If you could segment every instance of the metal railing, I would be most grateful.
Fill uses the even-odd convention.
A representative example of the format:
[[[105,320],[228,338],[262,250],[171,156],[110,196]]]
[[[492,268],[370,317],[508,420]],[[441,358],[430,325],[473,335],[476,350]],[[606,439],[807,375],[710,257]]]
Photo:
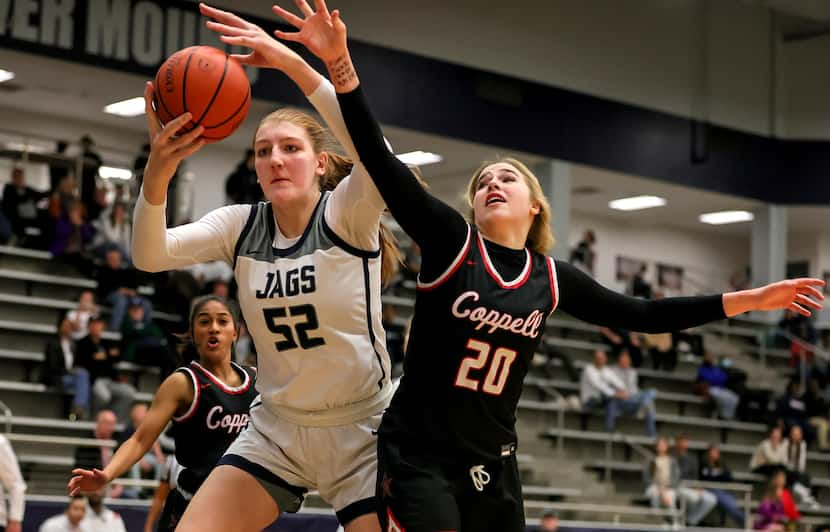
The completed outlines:
[[[727,482],[717,482],[694,480],[685,480],[681,482],[681,486],[698,489],[711,490],[718,490],[738,492],[743,495],[744,503],[744,529],[749,531],[752,527],[751,512],[752,503],[751,499],[753,488],[750,484]]]

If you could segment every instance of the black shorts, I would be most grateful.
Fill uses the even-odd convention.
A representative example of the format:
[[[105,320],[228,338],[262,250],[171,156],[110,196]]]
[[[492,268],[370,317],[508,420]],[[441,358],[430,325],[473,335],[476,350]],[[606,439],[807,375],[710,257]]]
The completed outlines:
[[[470,465],[463,467],[457,463],[429,459],[410,447],[403,447],[379,438],[377,499],[379,504],[378,514],[383,532],[432,532],[450,530],[469,532],[525,532],[525,522],[520,480],[515,454],[483,465],[490,478],[481,491],[477,491],[470,473]]]
[[[170,491],[165,501],[165,504],[157,526],[157,532],[173,532],[181,519],[189,503],[179,491],[174,489]]]

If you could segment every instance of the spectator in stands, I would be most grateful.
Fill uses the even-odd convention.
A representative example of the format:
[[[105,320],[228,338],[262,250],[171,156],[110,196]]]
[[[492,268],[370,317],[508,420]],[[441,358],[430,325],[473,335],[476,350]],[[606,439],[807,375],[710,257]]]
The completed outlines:
[[[596,243],[596,239],[594,231],[589,229],[583,235],[582,239],[572,251],[569,260],[570,263],[578,267],[594,278],[595,275],[595,253],[593,247]]]
[[[655,400],[657,393],[655,389],[640,390],[638,383],[639,378],[636,370],[632,368],[631,359],[627,351],[623,350],[619,355],[617,365],[611,368],[611,369],[623,384],[626,393],[628,397],[621,405],[623,414],[635,415],[641,411],[645,414],[648,434],[653,437],[657,435],[656,424],[656,413]]]
[[[40,235],[44,229],[39,216],[37,203],[48,194],[36,190],[26,184],[24,170],[19,166],[12,169],[11,181],[4,186],[2,201],[2,210],[10,223],[13,232],[22,246],[28,246],[38,238],[29,238],[26,232],[27,227],[35,228]]]
[[[25,506],[25,492],[27,488],[22,476],[16,456],[7,438],[0,434],[0,530],[7,532],[21,532]],[[8,497],[8,511],[5,503]]]
[[[687,523],[691,526],[695,526],[709,513],[716,503],[715,497],[700,490],[694,490],[680,487],[680,471],[677,461],[668,453],[669,447],[666,438],[660,436],[655,444],[656,456],[645,466],[644,477],[647,488],[645,493],[654,508],[677,508],[678,497],[682,497],[686,503],[687,513]]]
[[[119,331],[128,307],[133,302],[137,302],[143,306],[145,311],[145,320],[149,321],[151,317],[152,307],[149,301],[137,294],[138,280],[138,273],[133,267],[124,267],[121,252],[117,247],[111,247],[106,251],[105,263],[97,272],[96,277],[98,284],[98,301],[106,301],[112,308],[112,313],[109,320],[108,329],[112,331]]]
[[[95,238],[92,245],[98,254],[103,258],[110,247],[116,247],[121,251],[123,259],[129,264],[130,262],[129,251],[131,239],[131,227],[127,215],[126,206],[120,202],[115,202],[112,206],[105,210],[98,219],[94,221],[92,225],[95,229]]]
[[[95,141],[88,135],[84,135],[80,140],[81,151],[80,155],[83,161],[83,167],[81,177],[81,191],[80,196],[89,220],[94,220],[98,218],[102,207],[99,203],[97,197],[97,178],[99,170],[102,165],[102,159],[95,149]]]
[[[105,487],[99,490],[87,494],[88,506],[83,519],[81,522],[81,526],[86,528],[88,532],[126,532],[126,528],[121,516],[104,505],[104,497]]]
[[[707,450],[700,468],[699,479],[703,481],[712,482],[732,482],[733,478],[730,470],[721,460],[720,448],[715,444],[711,444]],[[717,501],[717,505],[734,521],[738,524],[739,528],[744,528],[745,524],[745,514],[739,507],[736,499],[734,495],[727,491],[719,489],[710,489],[709,491],[714,495]]]
[[[799,497],[803,503],[811,507],[811,509],[818,509],[819,505],[810,492],[811,481],[810,477],[807,473],[806,463],[807,445],[803,438],[802,429],[797,425],[793,425],[790,430],[789,437],[783,441],[783,445],[787,459],[786,463],[787,473],[787,483]]]
[[[419,246],[413,241],[404,253],[404,265],[400,272],[402,277],[403,281],[417,282],[417,278],[421,268],[421,255]]]
[[[140,189],[143,182],[143,175],[145,167],[149,159],[151,148],[151,143],[143,143],[133,163],[133,171],[135,179],[135,193],[137,194]]]
[[[585,366],[580,381],[580,399],[585,410],[595,410],[604,408],[606,413],[606,429],[610,432],[614,432],[616,419],[621,414],[636,414],[644,405],[644,400],[642,396],[636,399],[628,396],[625,385],[614,372],[607,365],[607,354],[601,350],[597,350],[594,355],[594,362]],[[650,423],[647,427],[650,436],[656,436],[656,430]]]
[[[719,417],[728,420],[734,419],[736,410],[740,399],[736,393],[726,387],[728,376],[726,372],[717,363],[714,356],[711,352],[705,350],[703,362],[699,368],[697,373],[696,388],[697,393],[703,397],[711,400],[717,408]]]
[[[69,414],[70,419],[83,419],[89,417],[90,403],[90,376],[88,371],[78,363],[73,339],[71,321],[66,317],[61,317],[58,326],[58,336],[47,343],[45,350],[43,369],[41,373],[43,385],[60,387],[64,392],[72,396],[72,403]]]
[[[391,372],[393,378],[399,377],[403,373],[404,351],[404,341],[405,325],[397,320],[395,307],[390,304],[383,304],[382,322],[383,328],[386,333],[386,344],[392,365]]]
[[[632,296],[647,299],[652,299],[652,285],[645,280],[645,275],[647,271],[647,264],[642,263],[638,272],[633,276],[631,281],[630,292]]]
[[[244,157],[239,163],[232,173],[226,178],[225,185],[227,204],[250,204],[255,203],[263,199],[262,189],[259,185],[254,164],[254,150],[250,148],[246,150]]]
[[[618,357],[621,351],[626,350],[630,356],[634,367],[640,367],[642,363],[642,352],[640,339],[638,334],[628,330],[620,328],[601,327],[600,331],[612,357]]]
[[[88,334],[76,344],[76,364],[87,369],[89,373],[93,399],[93,406],[96,411],[104,408],[113,409],[122,420],[127,417],[135,396],[136,391],[133,387],[117,374],[115,364],[120,358],[120,353],[117,346],[107,345],[102,338],[104,327],[104,320],[99,317],[94,317],[89,320],[88,327]]]
[[[783,471],[779,471],[770,478],[766,494],[757,510],[757,518],[754,525],[755,530],[774,532],[783,532],[793,530],[800,518],[800,514],[786,486],[786,476]]]
[[[539,525],[538,532],[557,532],[559,523],[559,520],[557,514],[553,512],[546,512],[542,517]]]
[[[40,525],[39,532],[91,532],[82,521],[85,515],[87,507],[86,498],[81,494],[70,497],[67,507],[63,513],[49,518]]]
[[[579,381],[579,373],[575,367],[571,358],[567,353],[556,348],[551,344],[543,340],[538,347],[539,351],[546,355],[548,359],[544,367],[544,369],[548,376],[552,378],[556,375],[556,366],[554,361],[559,359],[562,369],[567,373],[569,380],[575,382]]]
[[[69,205],[67,213],[55,222],[53,235],[49,249],[51,253],[67,262],[76,266],[80,272],[87,274],[90,270],[90,260],[85,253],[92,241],[94,230],[90,224],[86,221],[83,207],[80,201],[74,199]]]
[[[256,350],[250,335],[244,322],[240,320],[240,328],[238,338],[234,350],[234,361],[241,365],[256,367]]]
[[[652,361],[652,369],[658,370],[662,369],[669,372],[673,372],[677,365],[678,355],[675,346],[675,339],[673,333],[649,333],[641,335],[642,343],[642,349],[648,351]],[[655,299],[661,299],[665,296],[661,290],[653,294]]]
[[[783,443],[782,430],[779,426],[774,426],[770,431],[769,437],[761,442],[756,448],[750,461],[750,469],[753,473],[771,476],[775,473],[786,468],[787,458],[787,450]]]
[[[68,174],[59,181],[56,188],[53,188],[49,198],[48,211],[50,217],[54,222],[67,215],[71,206],[74,202],[79,200],[76,190],[76,182],[73,174]]]
[[[830,440],[828,436],[830,433],[830,410],[822,392],[818,378],[814,377],[808,381],[808,389],[804,396],[805,407],[809,424],[813,427],[816,434],[816,439],[819,450],[824,451],[830,451]]]
[[[90,318],[99,314],[99,310],[95,300],[95,293],[90,289],[85,289],[79,294],[78,304],[76,308],[69,311],[66,316],[70,323],[72,332],[71,333],[72,339],[76,341],[87,335],[88,323]]]
[[[159,368],[162,380],[173,371],[177,364],[175,354],[169,344],[167,336],[163,330],[151,320],[145,320],[144,307],[140,302],[132,301],[121,326],[121,359],[128,362]]]
[[[73,161],[65,156],[69,143],[65,140],[56,140],[55,157],[54,162],[49,164],[50,184],[50,190],[54,191],[58,188],[59,184],[63,178],[70,174]]]
[[[80,446],[75,449],[75,468],[96,469],[101,470],[108,465],[114,453],[114,449],[110,446],[104,445],[99,446]],[[96,425],[94,431],[94,438],[101,440],[111,440],[115,439],[115,433],[117,422],[116,414],[111,410],[100,410],[96,418]],[[123,485],[119,484],[113,484],[108,495],[113,498],[120,498],[123,492]]]
[[[166,460],[158,440],[156,440],[149,451],[131,467],[128,476],[132,479],[159,480],[163,465]],[[148,404],[137,400],[133,405],[130,411],[130,421],[119,435],[117,439],[119,447],[131,437],[144,420],[148,410]],[[145,494],[146,490],[134,488],[124,488],[124,497],[137,498]]]
[[[799,426],[802,430],[805,439],[809,445],[815,440],[815,429],[809,422],[806,403],[802,391],[800,381],[793,379],[788,383],[785,394],[777,401],[776,410],[776,422],[782,425],[784,431],[788,433],[791,427],[795,425]]]
[[[674,459],[677,463],[681,481],[691,481],[698,480],[699,470],[700,469],[697,455],[689,452],[689,440],[687,436],[680,434],[675,439]],[[717,505],[717,498],[714,494],[707,490],[682,486],[678,489],[680,494],[687,502],[691,502],[701,513],[700,521]]]

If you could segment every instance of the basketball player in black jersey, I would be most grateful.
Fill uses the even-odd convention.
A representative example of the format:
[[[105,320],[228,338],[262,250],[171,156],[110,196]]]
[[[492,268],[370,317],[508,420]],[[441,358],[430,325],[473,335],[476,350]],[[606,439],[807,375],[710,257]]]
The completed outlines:
[[[337,11],[329,13],[323,0],[315,0],[316,12],[302,4],[303,19],[275,6],[273,10],[300,31],[296,33],[275,32],[279,38],[300,42],[326,63],[356,149],[395,219],[423,250],[414,315],[401,383],[379,428],[379,516],[384,530],[414,532],[454,531],[525,531],[520,482],[516,462],[515,413],[523,381],[549,315],[557,308],[591,323],[648,332],[683,329],[752,310],[792,309],[809,316],[808,307],[819,309],[821,280],[807,279],[780,282],[754,290],[711,296],[647,301],[622,296],[599,285],[572,266],[545,256],[554,241],[549,226],[550,210],[536,177],[520,162],[511,158],[483,164],[473,175],[467,191],[471,222],[423,189],[407,167],[388,150],[364,98],[346,46],[346,29]]]
[[[237,337],[239,327],[236,312],[224,299],[216,296],[205,296],[194,301],[190,317],[191,350],[195,350],[199,358],[180,368],[163,381],[144,420],[133,435],[120,447],[104,470],[75,469],[68,485],[69,494],[95,491],[123,474],[143,457],[170,421],[173,422],[172,433],[176,446],[176,460],[181,466],[176,483],[176,489],[169,493],[159,522],[158,531],[174,530],[189,501],[228,447],[247,424],[249,407],[256,395],[254,383],[256,375],[254,368],[244,368],[232,362],[233,344]]]

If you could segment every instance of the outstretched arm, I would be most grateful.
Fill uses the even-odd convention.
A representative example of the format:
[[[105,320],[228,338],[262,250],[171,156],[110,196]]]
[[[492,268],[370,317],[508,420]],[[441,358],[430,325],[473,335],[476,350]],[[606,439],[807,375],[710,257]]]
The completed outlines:
[[[642,332],[667,332],[684,329],[735,316],[744,312],[783,309],[788,308],[806,315],[810,314],[809,308],[820,309],[824,296],[816,287],[823,286],[823,281],[816,279],[800,279],[783,281],[755,289],[708,296],[666,298],[651,301],[625,296],[604,287],[575,267],[563,261],[555,261],[560,300],[559,308],[581,320],[603,326],[616,327]]]
[[[303,0],[297,2],[305,18],[301,18],[275,5],[273,10],[299,31],[295,33],[275,32],[278,38],[302,43],[325,63],[338,96],[343,116],[361,160],[368,170],[390,211],[404,230],[419,244],[423,253],[422,276],[428,279],[437,277],[456,257],[466,238],[468,229],[467,223],[459,213],[427,192],[405,164],[399,161],[388,149],[378,123],[374,119],[363,94],[346,45],[346,28],[337,10],[330,13],[323,0],[315,0],[315,11]]]

